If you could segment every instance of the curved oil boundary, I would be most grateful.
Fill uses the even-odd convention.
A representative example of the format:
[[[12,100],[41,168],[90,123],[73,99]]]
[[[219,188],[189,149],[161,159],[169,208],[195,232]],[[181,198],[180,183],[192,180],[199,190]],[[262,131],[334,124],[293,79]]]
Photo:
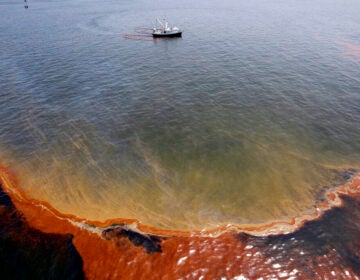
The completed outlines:
[[[338,195],[349,195],[360,192],[360,173],[355,170],[348,170],[343,172],[343,176],[346,182],[342,185],[324,189],[324,193],[322,197],[316,201],[311,214],[301,214],[286,221],[276,221],[268,223],[252,225],[222,224],[217,227],[209,228],[199,231],[185,231],[160,229],[140,223],[138,220],[122,218],[106,220],[107,221],[92,221],[69,214],[64,214],[55,209],[47,202],[30,198],[21,190],[14,174],[6,167],[0,165],[0,181],[3,185],[5,190],[12,198],[17,203],[20,210],[27,205],[36,206],[45,209],[60,219],[65,219],[78,226],[94,232],[100,232],[108,227],[115,225],[120,225],[132,230],[141,233],[165,236],[203,236],[216,237],[226,232],[235,232],[240,231],[258,236],[266,236],[270,234],[281,234],[293,232],[303,226],[305,222],[319,218],[324,212],[336,206],[340,206],[342,202]]]
[[[258,226],[227,226],[202,232],[190,232],[162,231],[142,225],[136,221],[123,219],[108,221],[103,223],[86,221],[60,213],[47,204],[29,199],[17,188],[17,182],[7,168],[1,167],[1,181],[4,189],[10,196],[14,204],[24,215],[29,225],[46,233],[70,234],[74,236],[73,243],[82,258],[85,276],[90,279],[161,279],[196,278],[215,279],[223,277],[230,279],[280,278],[301,279],[307,278],[324,279],[360,279],[360,174],[353,174],[348,183],[326,191],[326,200],[317,203],[315,212],[311,215],[295,218],[287,223],[281,222]]]

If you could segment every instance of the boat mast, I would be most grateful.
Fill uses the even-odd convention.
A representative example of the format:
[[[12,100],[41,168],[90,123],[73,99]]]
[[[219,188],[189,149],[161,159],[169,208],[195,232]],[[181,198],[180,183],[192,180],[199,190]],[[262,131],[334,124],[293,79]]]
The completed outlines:
[[[165,29],[165,27],[163,23],[157,18],[157,22],[161,24],[160,25],[164,28],[162,29]]]

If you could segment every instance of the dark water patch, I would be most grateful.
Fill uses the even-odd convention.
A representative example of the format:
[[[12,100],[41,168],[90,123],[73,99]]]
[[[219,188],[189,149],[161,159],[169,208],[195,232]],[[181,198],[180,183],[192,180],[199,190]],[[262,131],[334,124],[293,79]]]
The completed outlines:
[[[44,233],[36,229],[30,227],[21,212],[18,211],[7,194],[4,193],[0,184],[0,274],[2,279],[84,279],[82,267],[82,260],[72,242],[73,235],[52,234]]]
[[[325,202],[327,199],[326,195],[329,190],[333,189],[340,186],[344,185],[348,182],[353,178],[355,174],[359,172],[359,170],[352,168],[344,170],[340,170],[334,169],[330,170],[332,173],[332,181],[336,183],[320,187],[319,188],[318,186],[319,190],[315,196],[316,203],[317,202]]]
[[[0,203],[1,207],[5,207],[7,209],[14,209],[15,207],[12,202],[10,198],[7,194],[2,191],[1,186],[0,184]]]
[[[136,246],[140,246],[144,248],[148,254],[152,254],[157,252],[162,253],[161,242],[164,238],[154,235],[147,235],[139,233],[129,229],[127,229],[119,225],[114,227],[109,228],[103,231],[103,235],[106,239],[115,241],[117,245],[121,245],[124,238],[127,239]]]
[[[359,170],[353,169],[350,169],[343,171],[341,174],[343,178],[347,181],[349,181],[358,171],[359,173]]]
[[[296,271],[296,275],[302,277],[312,277],[319,274],[319,270],[333,278],[341,271],[345,271],[344,277],[349,277],[350,273],[346,270],[350,270],[356,275],[360,276],[360,197],[350,197],[344,195],[340,197],[343,201],[343,206],[334,208],[328,211],[318,220],[306,222],[302,228],[295,232],[290,234],[272,235],[264,237],[257,237],[242,233],[235,235],[243,243],[249,244],[258,250],[268,258],[275,268],[280,266],[283,271]],[[323,271],[325,267],[327,271]]]

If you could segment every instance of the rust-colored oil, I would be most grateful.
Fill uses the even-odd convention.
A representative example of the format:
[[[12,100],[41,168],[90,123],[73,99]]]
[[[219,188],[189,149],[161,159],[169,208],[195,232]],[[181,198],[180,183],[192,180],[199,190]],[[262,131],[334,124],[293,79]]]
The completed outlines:
[[[282,222],[256,226],[225,226],[206,232],[165,231],[141,225],[138,221],[121,219],[102,222],[88,221],[69,215],[62,214],[45,202],[30,199],[21,191],[14,175],[5,167],[0,168],[2,188],[10,197],[16,207],[24,216],[30,226],[45,233],[70,234],[74,236],[72,241],[83,262],[83,269],[86,279],[218,279],[224,278],[231,279],[285,278],[290,279],[354,279],[360,276],[359,265],[360,259],[360,174],[355,174],[349,182],[328,192],[325,201],[319,202],[313,215],[295,217],[286,223]],[[135,232],[134,239],[124,235],[113,235],[105,239],[103,231],[111,225],[126,226]],[[149,234],[159,237],[159,250],[152,252],[147,251],[145,245],[136,239],[138,235],[146,239]]]

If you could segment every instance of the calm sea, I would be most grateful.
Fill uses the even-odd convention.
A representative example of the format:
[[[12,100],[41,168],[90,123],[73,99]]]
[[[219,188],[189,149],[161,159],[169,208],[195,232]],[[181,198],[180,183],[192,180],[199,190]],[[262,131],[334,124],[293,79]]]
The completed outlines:
[[[255,224],[285,219],[311,210],[323,187],[337,185],[341,171],[351,168],[360,168],[360,2],[356,0],[273,0],[149,1],[145,0],[103,1],[29,1],[29,9],[24,9],[22,1],[0,1],[0,160],[15,171],[22,187],[30,197],[47,201],[60,211],[95,220],[114,218],[136,218],[145,224],[167,229],[201,229],[227,223],[240,224]],[[125,34],[135,34],[141,28],[152,28],[156,17],[165,18],[183,30],[183,38],[154,40],[150,37],[130,36],[144,40],[128,40]]]

